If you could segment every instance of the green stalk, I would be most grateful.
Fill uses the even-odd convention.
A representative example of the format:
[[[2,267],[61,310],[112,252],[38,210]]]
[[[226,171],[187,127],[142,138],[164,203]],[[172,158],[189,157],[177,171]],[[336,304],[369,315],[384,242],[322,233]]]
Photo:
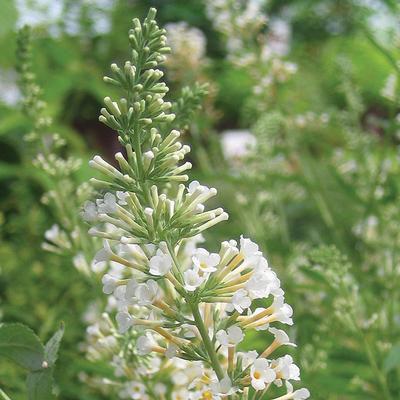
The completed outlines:
[[[1,388],[0,390],[0,395],[3,400],[11,400],[11,399]]]
[[[190,307],[197,327],[203,340],[206,350],[210,358],[210,362],[212,367],[217,375],[218,379],[221,380],[224,378],[224,373],[220,364],[218,360],[217,354],[208,334],[207,328],[205,326],[198,307],[198,303],[194,304],[189,302]]]

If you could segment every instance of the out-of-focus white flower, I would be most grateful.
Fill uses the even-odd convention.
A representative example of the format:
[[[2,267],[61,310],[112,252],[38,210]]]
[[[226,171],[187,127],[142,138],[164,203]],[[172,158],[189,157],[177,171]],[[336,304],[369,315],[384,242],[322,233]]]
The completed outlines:
[[[224,155],[227,160],[236,160],[248,155],[251,150],[255,148],[257,142],[255,136],[246,130],[229,130],[222,132],[221,136],[222,148]]]
[[[102,279],[103,289],[103,293],[108,294],[112,294],[118,285],[118,279],[117,279],[109,274],[105,274]]]
[[[134,321],[132,317],[129,313],[124,311],[117,312],[116,319],[119,329],[119,333],[123,333],[127,332],[130,327],[134,324]]]

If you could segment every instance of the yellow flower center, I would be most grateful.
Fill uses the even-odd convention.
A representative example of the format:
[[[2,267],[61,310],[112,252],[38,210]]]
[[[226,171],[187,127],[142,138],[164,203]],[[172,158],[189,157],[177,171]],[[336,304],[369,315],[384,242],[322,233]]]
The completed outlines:
[[[202,396],[202,400],[212,400],[212,392],[208,390],[204,392],[203,392]]]
[[[257,371],[255,371],[253,375],[255,379],[259,379],[261,377],[261,373]]]

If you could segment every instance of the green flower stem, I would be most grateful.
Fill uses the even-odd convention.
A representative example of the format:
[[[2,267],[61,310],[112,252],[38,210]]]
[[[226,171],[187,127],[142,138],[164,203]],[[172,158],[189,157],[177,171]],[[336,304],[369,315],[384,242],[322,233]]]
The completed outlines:
[[[11,399],[1,388],[0,390],[0,397],[4,400],[11,400]]]
[[[206,350],[210,358],[211,365],[217,375],[218,379],[221,380],[224,378],[224,373],[218,360],[217,354],[214,346],[210,339],[199,310],[198,304],[189,302],[190,307],[197,327],[203,340]]]

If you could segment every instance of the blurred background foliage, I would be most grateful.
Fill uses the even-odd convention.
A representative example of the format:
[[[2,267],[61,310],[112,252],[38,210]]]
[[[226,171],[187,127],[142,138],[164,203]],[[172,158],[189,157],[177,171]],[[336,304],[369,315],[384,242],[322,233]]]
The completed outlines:
[[[91,175],[86,163],[94,153],[100,153],[109,159],[119,149],[116,137],[97,120],[102,98],[111,91],[102,81],[110,63],[124,61],[127,47],[126,33],[134,16],[142,17],[150,5],[157,8],[160,25],[181,21],[202,31],[206,40],[205,61],[200,70],[173,77],[168,75],[171,99],[177,99],[182,87],[195,81],[211,81],[211,93],[204,104],[205,112],[197,116],[187,132],[186,141],[192,144],[193,177],[220,188],[219,200],[231,215],[230,224],[221,224],[208,239],[211,247],[218,241],[248,234],[259,243],[278,272],[295,312],[298,363],[303,367],[302,381],[316,399],[400,398],[399,349],[400,315],[398,285],[398,205],[399,191],[398,145],[400,139],[399,104],[382,96],[382,90],[390,74],[399,74],[399,5],[397,0],[274,0],[266,3],[265,10],[271,21],[278,19],[286,22],[291,31],[290,52],[284,57],[297,64],[297,73],[272,93],[264,93],[268,101],[257,104],[251,88],[257,83],[247,69],[229,62],[224,41],[207,16],[203,2],[196,0],[147,1],[143,0],[62,0],[58,1],[2,0],[0,24],[0,311],[2,320],[22,322],[34,329],[43,340],[47,339],[61,320],[65,321],[66,330],[56,374],[57,385],[61,399],[101,399],[101,395],[77,379],[81,372],[107,375],[108,365],[90,364],[79,350],[85,331],[84,315],[89,304],[101,297],[100,283],[86,277],[73,267],[70,258],[45,252],[41,247],[44,232],[57,221],[57,215],[41,201],[43,194],[52,188],[45,174],[31,165],[35,151],[22,139],[31,129],[31,122],[18,105],[20,97],[15,69],[16,29],[26,23],[33,25],[33,66],[56,131],[67,141],[65,152],[83,159],[82,167],[72,176],[77,183],[84,182]],[[341,306],[336,304],[346,289],[326,279],[336,266],[340,273],[349,270],[360,294],[356,314],[364,319],[365,327],[356,333],[336,315]],[[248,153],[241,144],[241,156],[234,160],[225,156],[220,143],[221,131],[250,129],[257,139],[256,148]],[[0,362],[0,385],[14,400],[25,398],[23,374]],[[262,346],[262,336],[253,338]]]

